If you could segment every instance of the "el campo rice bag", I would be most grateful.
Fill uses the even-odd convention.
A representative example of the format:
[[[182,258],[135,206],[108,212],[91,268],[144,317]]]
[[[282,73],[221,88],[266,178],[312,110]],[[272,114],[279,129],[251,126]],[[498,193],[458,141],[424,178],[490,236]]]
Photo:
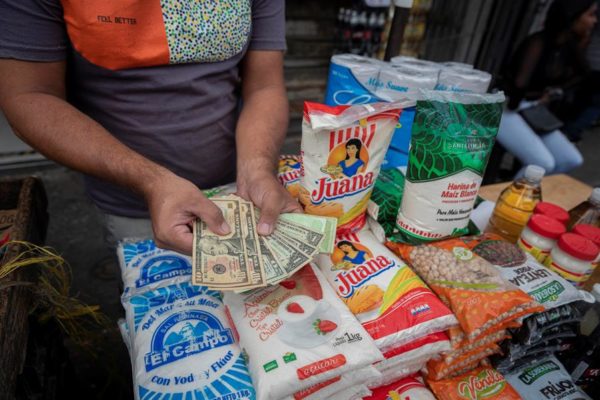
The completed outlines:
[[[248,359],[248,365],[259,400],[278,400],[354,370],[366,367],[384,358],[369,335],[332,290],[316,266],[309,264],[288,279],[276,285],[263,288],[246,293],[237,294],[229,292],[225,293],[224,301],[227,306],[240,338],[240,344]]]
[[[370,231],[364,230],[354,234],[338,235],[333,253],[317,255],[315,261],[337,294],[363,325],[380,349],[389,349],[422,337],[428,334],[443,331],[458,323],[453,314],[408,266],[376,239]]]
[[[376,103],[372,104],[334,107],[310,102],[305,102],[301,148],[302,158],[301,181],[302,187],[298,197],[307,213],[338,218],[338,232],[342,233],[355,232],[364,226],[367,205],[382,162],[403,107],[411,103],[408,101],[393,103]]]
[[[401,256],[413,269],[450,308],[456,316],[468,340],[473,340],[482,335],[486,335],[506,328],[518,318],[544,309],[527,294],[502,278],[494,266],[474,253],[465,242],[469,238],[455,238],[416,246],[387,242],[388,247]]]
[[[422,91],[424,99],[417,102],[416,113],[412,130],[411,143],[403,197],[397,220],[398,233],[395,240],[407,243],[416,243],[437,240],[452,236],[460,236],[468,233],[469,216],[474,205],[488,160],[498,131],[504,98],[503,93],[489,94],[479,94],[433,91]]]

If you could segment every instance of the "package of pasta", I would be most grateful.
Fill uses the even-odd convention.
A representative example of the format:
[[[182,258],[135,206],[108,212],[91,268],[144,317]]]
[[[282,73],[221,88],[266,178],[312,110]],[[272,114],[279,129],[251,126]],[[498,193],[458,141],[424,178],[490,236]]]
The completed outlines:
[[[423,90],[423,99],[417,102],[415,118],[412,129],[410,150],[403,195],[400,209],[397,216],[397,226],[399,230],[397,240],[408,243],[420,243],[467,234],[470,217],[491,151],[494,144],[501,118],[504,99],[503,93],[486,94],[461,93]]]
[[[403,108],[413,103],[407,101],[401,102],[332,107],[316,103],[306,102],[304,106],[301,151],[302,156],[301,183],[302,187],[298,197],[307,214],[338,217],[338,232],[344,233],[355,232],[364,226],[367,206],[384,157]]]
[[[506,328],[513,325],[516,319],[545,309],[526,293],[504,280],[494,266],[484,259],[475,254],[463,240],[457,238],[416,246],[387,242],[388,247],[401,256],[412,268],[451,309],[456,316],[468,341]]]
[[[297,198],[300,188],[300,173],[302,165],[301,159],[299,155],[281,155],[279,159],[277,176],[282,185],[283,185],[294,198]]]
[[[337,236],[334,250],[331,255],[323,254],[316,256],[315,261],[337,294],[341,298],[382,350],[390,349],[432,333],[443,331],[458,323],[452,313],[410,268],[375,238],[370,231],[364,230],[356,233]]]
[[[435,381],[437,380],[427,379],[427,383],[438,400],[519,400],[522,398],[500,373],[494,369],[489,367],[480,367],[464,374],[451,378]]]

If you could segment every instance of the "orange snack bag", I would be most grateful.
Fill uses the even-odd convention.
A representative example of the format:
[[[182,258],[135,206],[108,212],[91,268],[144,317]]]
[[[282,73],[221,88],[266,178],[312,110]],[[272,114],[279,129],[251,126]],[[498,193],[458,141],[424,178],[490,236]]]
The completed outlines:
[[[428,384],[438,400],[520,400],[521,397],[499,372],[492,368],[488,367],[480,367],[459,376],[452,378],[435,381],[436,380],[427,379]]]
[[[421,277],[442,300],[449,306],[456,316],[468,341],[503,329],[512,324],[515,319],[544,309],[527,294],[502,278],[494,266],[471,251],[468,245],[460,238],[456,238],[417,246],[388,242],[387,246],[402,257]]]

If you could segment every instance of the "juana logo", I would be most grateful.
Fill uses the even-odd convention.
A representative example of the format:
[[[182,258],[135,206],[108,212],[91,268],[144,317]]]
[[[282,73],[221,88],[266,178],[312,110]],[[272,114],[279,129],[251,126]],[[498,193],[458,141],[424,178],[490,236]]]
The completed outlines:
[[[143,287],[149,284],[171,278],[181,276],[190,275],[192,271],[191,263],[183,257],[173,254],[168,254],[149,258],[141,268],[140,277],[135,283],[137,288]]]
[[[314,204],[319,204],[325,200],[331,200],[359,193],[371,187],[374,181],[373,172],[366,173],[369,160],[369,149],[376,131],[376,124],[367,125],[365,120],[361,120],[357,125],[336,131],[330,131],[329,154],[326,166],[321,167],[321,171],[329,176],[321,178],[317,181],[317,188],[311,192],[311,199]]]
[[[279,172],[278,177],[280,181],[284,186],[299,181],[301,168],[302,166],[300,159],[296,156],[280,156],[278,168]]]
[[[382,255],[374,257],[372,252],[365,246],[360,243],[356,234],[350,234],[339,238],[331,257],[333,265],[331,268],[334,271],[341,271],[335,276],[335,281],[339,283],[338,292],[344,298],[352,296],[357,288],[363,286],[366,282],[382,273],[388,269],[395,266],[395,262]]]
[[[219,320],[214,316],[204,311],[192,310],[177,313],[169,317],[158,326],[152,338],[150,352],[145,354],[145,367],[147,372],[181,359],[213,349],[232,344],[234,341],[231,329],[225,329]]]

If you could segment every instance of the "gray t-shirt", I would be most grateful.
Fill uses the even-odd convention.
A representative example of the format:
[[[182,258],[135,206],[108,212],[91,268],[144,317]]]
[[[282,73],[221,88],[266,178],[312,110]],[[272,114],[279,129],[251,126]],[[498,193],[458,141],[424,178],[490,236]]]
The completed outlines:
[[[203,188],[211,187],[233,181],[235,177],[235,127],[238,113],[240,84],[239,64],[247,50],[285,50],[284,0],[228,0],[224,1],[158,0],[83,1],[79,0],[0,0],[0,57],[34,61],[54,61],[67,60],[67,84],[69,101],[104,127],[127,146]],[[101,209],[109,213],[132,217],[148,217],[147,209],[142,199],[131,191],[86,175],[86,187],[90,196]]]

